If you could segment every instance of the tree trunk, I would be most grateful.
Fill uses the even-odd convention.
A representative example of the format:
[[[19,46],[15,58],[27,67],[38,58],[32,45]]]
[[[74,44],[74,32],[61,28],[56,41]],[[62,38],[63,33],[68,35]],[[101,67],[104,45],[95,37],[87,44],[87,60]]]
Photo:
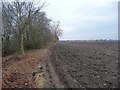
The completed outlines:
[[[23,37],[23,33],[21,31],[20,36],[20,51],[19,51],[21,55],[24,55],[25,51],[24,53],[24,44]]]

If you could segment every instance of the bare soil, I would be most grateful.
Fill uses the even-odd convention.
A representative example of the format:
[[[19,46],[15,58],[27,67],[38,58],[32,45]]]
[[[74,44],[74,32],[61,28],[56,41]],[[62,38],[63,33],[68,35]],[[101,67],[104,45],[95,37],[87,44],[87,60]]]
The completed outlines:
[[[54,47],[52,51],[51,57],[51,61],[59,78],[63,86],[63,87],[70,88],[117,88],[118,86],[118,79],[120,79],[116,77],[118,77],[118,46],[117,42],[80,42],[70,41],[64,42],[65,41],[57,43]]]
[[[2,62],[3,74],[2,87],[5,88],[56,88],[117,88],[118,86],[119,77],[118,72],[118,46],[117,42],[88,42],[68,41],[61,41],[52,46],[49,50],[47,49],[39,50],[32,52],[29,53],[22,57],[21,57],[17,55],[10,56],[3,58]]]

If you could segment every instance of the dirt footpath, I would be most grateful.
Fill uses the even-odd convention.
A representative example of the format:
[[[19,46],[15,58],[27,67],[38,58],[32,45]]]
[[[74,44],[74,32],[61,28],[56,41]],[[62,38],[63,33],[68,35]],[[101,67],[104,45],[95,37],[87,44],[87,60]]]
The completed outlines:
[[[5,88],[38,88],[49,87],[47,88],[52,87],[53,87],[55,86],[51,83],[49,78],[47,78],[45,70],[45,65],[44,61],[45,59],[49,54],[49,50],[45,49],[41,50],[38,50],[30,52],[24,56],[22,57],[14,55],[3,58],[2,63],[2,71],[3,69],[2,78],[2,87]]]
[[[65,42],[61,42],[57,43],[54,47],[52,51],[51,57],[51,61],[56,72],[63,87],[68,88],[114,88],[118,87],[118,79],[120,79],[116,77],[118,77],[118,52],[117,43],[115,42],[76,42],[69,41]]]

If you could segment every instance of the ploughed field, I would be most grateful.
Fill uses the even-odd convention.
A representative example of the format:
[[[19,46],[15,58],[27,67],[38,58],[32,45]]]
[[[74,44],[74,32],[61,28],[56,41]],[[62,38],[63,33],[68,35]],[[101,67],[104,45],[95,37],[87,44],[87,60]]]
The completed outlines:
[[[86,42],[68,41],[60,41],[53,47],[51,57],[51,61],[56,73],[58,76],[61,83],[62,87],[73,88],[112,88],[117,88],[118,86],[118,50],[118,46],[117,42]]]

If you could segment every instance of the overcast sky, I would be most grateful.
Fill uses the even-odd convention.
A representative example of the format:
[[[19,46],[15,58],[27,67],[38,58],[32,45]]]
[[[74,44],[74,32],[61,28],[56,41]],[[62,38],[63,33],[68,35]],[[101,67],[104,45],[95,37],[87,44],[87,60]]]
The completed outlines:
[[[63,30],[63,34],[60,38],[60,40],[83,40],[100,39],[118,39],[118,1],[120,0],[42,0],[42,2],[47,2],[47,4],[50,4],[44,9],[48,15],[46,16],[54,21],[60,21],[61,23],[61,27]],[[30,0],[25,0],[28,1],[32,1]],[[40,0],[36,0],[34,1],[38,1]]]
[[[118,39],[118,1],[120,0],[42,0],[43,2],[46,1],[50,4],[45,8],[45,10],[47,13],[48,18],[50,18],[55,21],[59,21],[61,22],[61,26],[63,30],[63,34],[60,39],[63,40],[76,40],[101,39]]]

